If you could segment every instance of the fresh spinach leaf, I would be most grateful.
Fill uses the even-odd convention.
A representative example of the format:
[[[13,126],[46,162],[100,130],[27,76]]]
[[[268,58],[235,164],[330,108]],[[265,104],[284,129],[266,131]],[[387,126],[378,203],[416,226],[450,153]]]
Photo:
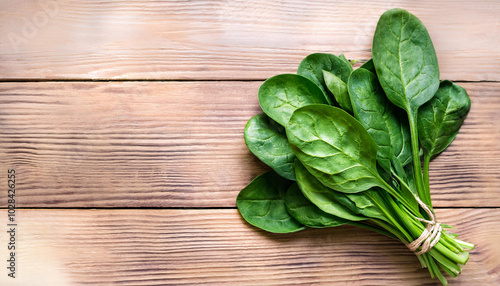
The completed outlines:
[[[262,109],[268,116],[286,128],[289,119],[294,111],[296,109],[302,106],[318,103],[326,104],[328,103],[321,89],[313,82],[309,79],[300,75],[288,74],[282,74],[270,78],[263,83],[260,88],[258,94],[259,102]]]
[[[323,71],[323,75],[325,83],[328,89],[333,95],[340,107],[344,110],[352,114],[353,111],[348,91],[347,84],[338,77],[332,73],[327,71]]]
[[[349,193],[361,192],[375,186],[383,186],[376,167],[377,145],[362,125],[346,112],[338,108],[325,105],[309,105],[296,110],[292,116],[286,129],[287,136],[297,157],[307,169],[313,175],[323,184],[337,191]]]
[[[306,169],[298,159],[295,163],[296,169],[297,183],[305,196],[313,203],[326,212],[351,221],[357,221],[369,218],[374,218],[382,220],[388,220],[377,206],[373,202],[373,198],[378,198],[378,192],[383,191],[378,189],[371,189],[363,192],[350,194],[338,192],[325,186]]]
[[[427,206],[431,207],[431,200],[429,191],[425,186],[420,158],[418,154],[419,150],[417,125],[417,114],[419,107],[431,99],[439,88],[439,69],[436,54],[430,37],[424,25],[417,17],[402,9],[393,9],[386,12],[381,16],[377,25],[373,41],[372,53],[374,66],[381,85],[390,101],[407,112],[411,136],[412,153],[416,186],[418,195]]]
[[[283,177],[290,180],[295,180],[295,173],[293,167],[295,156],[289,144],[285,134],[284,128],[275,122],[263,113],[261,113],[251,118],[246,125],[244,133],[245,142],[251,152],[259,158],[263,162],[274,170]]]
[[[368,132],[374,140],[378,147],[377,154],[377,160],[380,166],[386,171],[390,173],[391,167],[391,160],[394,156],[391,142],[393,138],[397,140],[397,137],[391,136],[390,130],[388,125],[395,124],[397,120],[392,112],[392,105],[387,99],[382,89],[379,84],[376,75],[369,71],[364,69],[358,69],[351,74],[348,83],[349,92],[351,97],[354,116]]]
[[[435,156],[443,151],[449,146],[456,136],[468,113],[471,107],[471,102],[467,93],[463,88],[456,84],[446,80],[441,82],[439,89],[433,98],[419,109],[417,121],[420,141],[422,146],[431,157]]]
[[[349,79],[348,86],[354,112],[354,117],[362,124],[378,145],[377,160],[380,166],[387,172],[391,173],[391,162],[397,159],[402,168],[411,161],[411,145],[407,119],[403,117],[401,117],[397,109],[387,98],[377,79],[376,74],[364,69],[358,69],[351,74]]]
[[[296,183],[293,183],[288,189],[285,195],[285,201],[287,212],[299,222],[308,227],[318,228],[329,227],[334,227],[342,225],[348,222],[348,220],[343,219],[325,212],[320,209],[314,204],[309,201],[303,194]]]
[[[365,69],[373,73],[376,73],[375,68],[373,62],[372,58],[359,67]]]
[[[311,202],[317,206],[318,208],[327,213],[346,220],[355,221],[365,220],[367,218],[350,210],[356,207],[353,202],[349,207],[340,202],[341,201],[345,202],[346,198],[344,194],[335,191],[329,188],[324,185],[306,169],[300,161],[296,160],[295,167],[297,183],[304,196]]]
[[[308,171],[324,185],[336,191],[347,193],[356,193],[364,191],[376,186],[381,188],[396,198],[407,207],[411,207],[411,203],[384,180],[378,172],[376,163],[377,151],[377,146],[373,139],[359,122],[342,109],[326,105],[309,105],[298,109],[294,112],[286,129],[287,136],[295,154]]]
[[[417,17],[402,9],[392,9],[385,12],[380,18],[375,31],[372,50],[374,66],[381,85],[390,101],[394,104],[410,113],[416,113],[418,108],[433,97],[439,86],[439,69],[436,54],[430,37],[424,25]]]
[[[275,172],[271,170],[257,177],[248,185],[242,189],[237,197],[236,202],[239,212],[246,221],[255,226],[270,232],[279,233],[286,233],[298,231],[306,228],[287,213],[284,199],[284,195],[292,182],[283,178]]]
[[[412,152],[410,130],[409,126],[408,119],[404,114],[402,110],[394,107],[393,112],[396,119],[395,121],[391,121],[388,126],[390,131],[391,137],[391,141],[394,155],[398,162],[403,167],[409,164],[412,160]]]
[[[351,209],[357,213],[366,217],[371,218],[387,221],[387,219],[374,202],[379,198],[379,194],[384,191],[376,187],[373,188],[368,190],[360,193],[345,194],[346,198],[351,201],[352,204],[354,204],[355,208]],[[352,205],[349,203],[340,202],[349,207]]]
[[[328,104],[334,105],[335,101],[332,94],[327,87],[323,75],[323,70],[330,72],[339,77],[342,81],[347,82],[349,76],[352,70],[352,66],[344,61],[344,60],[332,54],[320,53],[314,53],[303,59],[298,68],[297,74],[302,75],[312,80],[316,84],[318,85],[328,99]]]
[[[354,71],[353,70],[353,68],[352,65],[358,60],[354,60],[351,62],[346,58],[344,54],[340,54],[342,55],[339,55],[339,58],[345,62],[350,68],[350,72]]]

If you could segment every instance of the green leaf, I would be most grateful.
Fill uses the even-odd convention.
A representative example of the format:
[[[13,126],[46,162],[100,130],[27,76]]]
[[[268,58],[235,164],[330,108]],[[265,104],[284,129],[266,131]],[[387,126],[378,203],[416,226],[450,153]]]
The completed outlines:
[[[283,178],[273,171],[269,171],[253,179],[251,183],[241,190],[237,198],[236,203],[239,211],[244,219],[251,224],[267,231],[277,233],[286,233],[298,231],[306,228],[287,213],[285,205],[284,196],[291,183],[290,181]]]
[[[410,113],[415,114],[420,106],[432,98],[439,86],[439,69],[436,54],[430,37],[424,25],[417,17],[402,9],[393,9],[385,12],[380,18],[374,35],[372,53],[377,76],[387,96],[392,103]]]
[[[284,131],[284,128],[275,122],[263,113],[261,113],[251,118],[246,125],[244,135],[245,143],[253,154],[283,177],[290,180],[295,180],[295,173],[293,167],[295,156],[291,147],[289,144]]]
[[[418,195],[426,205],[431,206],[430,194],[425,186],[420,160],[418,153],[419,149],[418,142],[417,114],[419,107],[431,99],[439,88],[439,71],[437,59],[431,39],[424,25],[417,17],[402,9],[393,9],[384,13],[380,18],[374,35],[372,51],[373,61],[380,83],[390,101],[407,112],[411,136],[412,158]]]
[[[395,157],[399,160],[402,166],[411,161],[411,145],[409,132],[406,118],[399,115],[397,109],[387,98],[377,79],[376,74],[364,69],[358,69],[351,74],[349,79],[348,86],[354,112],[354,116],[369,133],[378,145],[377,160],[380,166],[387,172],[391,173],[391,162]]]
[[[308,200],[303,194],[296,183],[295,183],[290,186],[285,195],[285,202],[288,213],[302,224],[308,227],[319,228],[340,226],[348,222],[348,221],[322,211],[322,210]]]
[[[365,69],[373,73],[376,73],[375,68],[373,62],[372,58],[359,67]]]
[[[443,151],[449,146],[456,136],[468,113],[471,107],[471,101],[466,91],[461,87],[449,81],[442,81],[438,90],[433,98],[419,109],[417,120],[420,142],[422,146],[430,156],[435,156]]]
[[[340,107],[351,114],[353,113],[351,102],[348,91],[346,83],[339,78],[335,75],[327,71],[323,71],[323,75],[325,83],[328,89],[333,95]]]
[[[375,141],[378,147],[377,154],[377,160],[379,164],[385,171],[390,172],[393,153],[391,141],[391,136],[388,125],[397,120],[392,113],[393,106],[389,104],[382,89],[379,84],[375,74],[365,69],[358,69],[351,74],[349,79],[348,86],[351,97],[354,116],[363,126]]]
[[[412,156],[411,141],[409,125],[407,117],[402,110],[398,109],[393,111],[394,114],[398,121],[391,121],[388,126],[390,131],[391,137],[391,141],[394,155],[403,168],[412,161]]]
[[[381,179],[376,167],[377,145],[362,125],[345,111],[335,107],[324,105],[309,105],[296,110],[292,116],[286,129],[287,136],[297,157],[312,175],[316,177],[324,185],[340,192],[351,193],[361,192],[375,186],[385,187],[385,182]]]
[[[344,60],[332,54],[320,53],[314,53],[303,59],[298,68],[297,74],[302,75],[312,80],[323,92],[328,100],[328,104],[333,105],[335,102],[331,93],[326,86],[323,74],[323,70],[331,72],[341,79],[342,81],[347,82],[349,76],[352,70],[352,66]]]
[[[355,221],[365,220],[367,218],[357,214],[352,210],[356,207],[353,203],[348,207],[340,201],[346,202],[346,196],[342,193],[337,192],[325,186],[306,169],[300,161],[296,160],[295,165],[297,183],[304,196],[321,210],[327,213],[346,220]]]
[[[350,66],[350,72],[354,71],[353,70],[352,65],[356,62],[358,61],[356,60],[352,60],[352,62],[351,62],[346,58],[344,54],[340,54],[342,55],[339,55],[339,58],[344,61],[344,62]]]
[[[357,213],[366,217],[379,219],[381,220],[388,221],[388,220],[378,207],[373,203],[374,199],[379,199],[379,194],[383,191],[375,187],[371,189],[360,193],[349,194],[345,194],[348,199],[353,203],[356,209],[356,213]]]
[[[260,88],[258,94],[259,102],[262,109],[268,116],[283,126],[287,126],[288,121],[295,109],[306,105],[318,103],[328,104],[328,103],[321,89],[313,82],[307,78],[299,75],[289,74],[282,74],[270,78],[263,83]]]

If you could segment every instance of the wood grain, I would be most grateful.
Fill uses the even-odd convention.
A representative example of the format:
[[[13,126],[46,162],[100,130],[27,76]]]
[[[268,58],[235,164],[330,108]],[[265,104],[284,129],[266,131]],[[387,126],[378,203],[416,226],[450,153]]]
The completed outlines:
[[[257,92],[260,82],[130,82],[64,83],[0,83],[0,124],[2,128],[0,135],[0,170],[16,169],[19,206],[28,207],[234,207],[236,194],[256,176],[267,169],[248,150],[243,141],[243,130],[247,120],[261,111],[257,99]],[[498,192],[500,185],[500,130],[497,123],[500,119],[500,83],[463,83],[472,98],[472,110],[461,131],[448,150],[431,163],[432,194],[435,205],[443,207],[500,207]]]
[[[375,233],[349,226],[327,229],[311,229],[292,234],[270,234],[251,227],[242,220],[235,209],[223,210],[20,210],[17,217],[19,226],[18,241],[19,268],[18,277],[12,285],[189,285],[197,284],[214,285],[439,285],[436,281],[430,279],[426,269],[421,269],[417,258],[398,242]],[[438,209],[440,219],[456,226],[456,232],[461,234],[461,239],[477,244],[462,272],[457,279],[450,278],[450,285],[498,285],[500,281],[500,248],[498,244],[500,237],[500,209]],[[4,275],[0,275],[0,283],[13,282]],[[2,246],[0,252],[3,258],[6,251]]]
[[[442,78],[457,80],[500,80],[500,27],[499,22],[500,2],[496,0],[425,1],[359,1],[281,1],[274,3],[267,1],[110,1],[83,2],[66,0],[29,1],[4,0],[0,2],[0,79],[264,79],[276,74],[295,71],[301,59],[313,52],[343,53],[349,58],[364,61],[371,57],[371,41],[378,18],[385,10],[397,7],[408,9],[424,22],[433,40],[438,56]]]

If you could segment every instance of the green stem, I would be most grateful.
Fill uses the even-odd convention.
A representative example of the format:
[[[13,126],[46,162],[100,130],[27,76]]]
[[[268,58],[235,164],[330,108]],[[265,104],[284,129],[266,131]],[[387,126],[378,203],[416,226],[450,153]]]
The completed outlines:
[[[348,224],[359,227],[374,231],[378,233],[389,237],[394,239],[398,239],[398,237],[396,236],[386,229],[386,230],[373,226],[363,223],[353,222],[355,221],[349,221]]]
[[[427,206],[432,207],[430,196],[428,196],[425,188],[422,173],[422,169],[419,151],[418,133],[416,121],[417,116],[416,112],[409,111],[408,114],[411,136],[411,142],[413,161],[414,168],[415,182],[417,188],[417,192],[420,198]]]
[[[434,271],[435,277],[437,277],[444,286],[448,285],[448,283],[447,281],[441,273],[438,267],[434,261],[435,260],[430,260],[430,265],[431,263],[432,267],[433,268],[429,267],[429,270],[433,269]],[[437,261],[438,263],[444,267],[446,267],[445,266],[439,263],[439,261]],[[451,270],[450,273],[453,273]],[[446,272],[448,272],[447,270]]]
[[[469,250],[473,250],[475,246],[473,246],[475,245],[464,241],[459,240],[455,238],[454,241],[458,243],[458,244],[464,248]]]
[[[400,231],[398,231],[389,224],[388,224],[382,220],[377,219],[373,219],[373,222],[378,225],[382,228],[385,229],[398,239],[400,241],[404,242],[405,240],[405,238],[403,236]]]
[[[429,173],[429,167],[431,156],[426,152],[425,151],[424,158],[424,168],[423,172],[424,178],[423,176],[424,181],[424,185],[426,189],[427,195],[430,199],[430,192]]]
[[[388,206],[387,201],[391,201],[394,202],[391,198],[387,199],[385,197],[389,195],[386,193],[381,193],[380,195],[381,199],[380,200],[376,200],[372,199],[373,202],[377,207],[389,221],[392,226],[394,226],[399,233],[401,235],[396,235],[396,233],[392,232],[395,235],[399,238],[402,242],[407,243],[411,242],[413,239],[411,235],[407,233],[406,229],[403,228],[395,218],[394,214],[390,211],[389,204]]]
[[[443,269],[443,271],[444,271],[449,275],[453,277],[457,277],[458,275],[452,271],[450,270],[446,267],[437,261],[436,262],[441,269]]]
[[[415,210],[414,208],[406,198],[405,198],[391,186],[381,178],[380,179],[380,180],[383,184],[382,188],[388,193],[393,196],[403,204],[406,208],[411,210]]]

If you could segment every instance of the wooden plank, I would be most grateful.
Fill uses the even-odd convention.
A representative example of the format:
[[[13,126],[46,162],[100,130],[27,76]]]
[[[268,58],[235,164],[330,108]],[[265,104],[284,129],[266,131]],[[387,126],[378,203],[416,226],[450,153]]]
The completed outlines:
[[[18,276],[15,281],[2,274],[0,280],[1,285],[118,285],[190,285],[198,283],[205,285],[425,285],[439,285],[436,281],[430,279],[427,270],[421,269],[417,258],[401,243],[372,232],[349,226],[327,229],[311,229],[292,234],[270,234],[251,227],[242,220],[235,209],[223,210],[19,210],[17,216],[18,230]],[[450,278],[450,285],[498,285],[500,281],[500,248],[497,243],[500,238],[500,209],[438,209],[438,215],[441,220],[454,225],[461,238],[477,245],[459,278]],[[6,248],[2,247],[0,251],[1,258],[7,257]],[[1,245],[6,245],[5,232],[1,232]]]
[[[408,9],[424,22],[433,40],[439,59],[442,78],[457,80],[500,80],[500,42],[498,20],[500,13],[500,2],[496,0],[462,1],[395,1],[322,1],[306,2],[295,0],[272,3],[265,1],[200,1],[193,2],[165,1],[95,1],[82,3],[62,0],[36,1],[0,1],[0,79],[242,79],[263,79],[279,73],[294,72],[302,58],[313,52],[330,52],[365,61],[370,57],[371,42],[378,18],[385,10],[397,7]]]
[[[247,150],[243,138],[243,130],[247,120],[260,111],[257,99],[258,82],[93,82],[73,83],[0,83],[0,170],[16,169],[19,204],[25,207],[234,207],[236,194],[257,175],[265,171],[266,167]],[[450,147],[431,164],[432,192],[435,206],[500,207],[498,192],[500,185],[500,130],[497,123],[500,119],[500,83],[464,83],[472,99],[472,110],[457,138]]]

